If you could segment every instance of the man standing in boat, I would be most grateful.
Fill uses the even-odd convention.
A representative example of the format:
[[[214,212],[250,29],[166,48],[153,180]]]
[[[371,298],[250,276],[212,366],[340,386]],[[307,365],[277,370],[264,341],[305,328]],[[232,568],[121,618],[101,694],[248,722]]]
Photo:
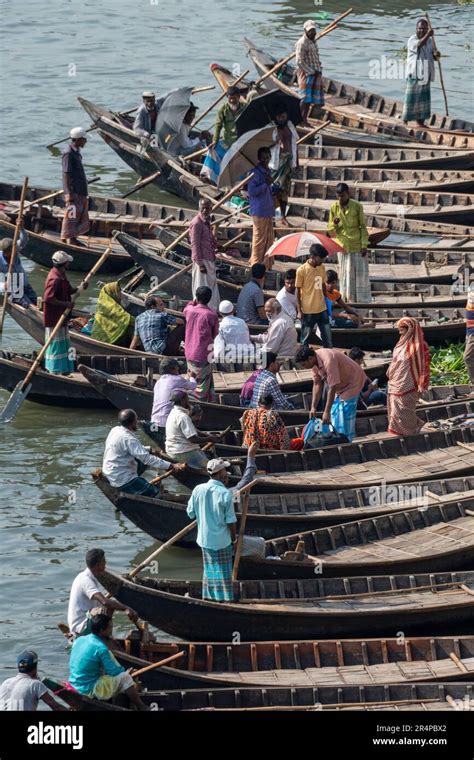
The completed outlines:
[[[212,209],[212,202],[206,198],[201,198],[199,204],[199,212],[192,221],[189,227],[193,265],[192,272],[192,288],[193,298],[196,298],[197,289],[203,286],[210,288],[212,294],[209,306],[217,312],[220,301],[220,297],[216,274],[216,255],[218,247],[217,240],[211,227],[210,220]]]
[[[406,71],[407,85],[402,119],[406,124],[410,121],[416,121],[419,126],[423,128],[425,120],[431,116],[431,84],[435,77],[435,70],[434,61],[439,59],[440,55],[439,51],[434,49],[433,40],[433,31],[427,20],[423,18],[417,22],[416,33],[409,38],[407,45],[407,64]]]
[[[248,450],[247,464],[242,478],[235,488],[228,489],[229,474],[227,470],[231,463],[220,458],[210,460],[207,464],[207,471],[211,480],[195,487],[188,502],[187,513],[191,520],[196,519],[198,528],[197,543],[201,548],[203,557],[203,571],[202,598],[220,602],[233,601],[232,576],[232,551],[237,541],[236,526],[237,519],[234,508],[234,493],[251,482],[256,474],[255,456],[258,449],[258,444],[255,440]]]
[[[78,289],[72,287],[66,275],[66,270],[69,263],[73,261],[73,257],[63,251],[56,251],[52,257],[53,266],[49,272],[45,284],[43,298],[43,318],[45,329],[45,341],[48,340],[50,334],[62,316],[65,310],[71,306],[71,297]],[[74,371],[74,362],[67,324],[64,324],[47,348],[45,358],[45,369],[52,374],[68,375]],[[88,288],[88,283],[84,283],[84,289]]]
[[[271,157],[270,168],[273,172],[273,179],[276,189],[276,199],[280,207],[281,217],[280,224],[289,226],[286,216],[293,172],[298,168],[298,135],[293,122],[289,119],[284,103],[279,103],[276,107],[274,120],[275,128],[273,135],[274,144],[271,150]]]
[[[61,241],[74,245],[83,245],[78,239],[79,235],[84,235],[90,230],[90,224],[88,212],[88,186],[82,160],[81,149],[87,144],[86,131],[81,127],[76,127],[70,130],[71,141],[63,152],[62,158],[63,187],[65,202],[65,212],[61,232]]]
[[[350,198],[348,185],[340,182],[336,187],[336,202],[331,205],[329,218],[328,229],[330,237],[335,238],[337,242],[344,250],[338,254],[339,277],[343,299],[350,303],[369,303],[371,299],[371,293],[367,255],[368,235],[362,204]]]
[[[316,38],[316,25],[314,21],[308,19],[304,25],[304,33],[296,44],[296,63],[298,83],[301,100],[301,111],[303,118],[303,124],[309,126],[308,119],[314,105],[313,116],[318,116],[324,104],[324,93],[322,85],[322,70]]]
[[[257,154],[258,160],[257,166],[252,170],[247,187],[250,209],[250,215],[252,216],[253,232],[251,257],[249,262],[251,266],[258,263],[264,263],[269,269],[271,264],[271,258],[265,259],[265,254],[274,242],[274,233],[273,220],[275,212],[275,203],[272,190],[273,184],[272,174],[269,168],[271,157],[271,151],[269,147],[260,147]]]
[[[237,139],[237,134],[236,121],[239,116],[247,105],[247,101],[241,97],[239,88],[235,86],[230,86],[226,93],[227,101],[221,107],[217,113],[213,138],[203,163],[203,168],[201,171],[201,177],[208,180],[216,185],[219,175],[220,169],[220,165],[225,154]]]

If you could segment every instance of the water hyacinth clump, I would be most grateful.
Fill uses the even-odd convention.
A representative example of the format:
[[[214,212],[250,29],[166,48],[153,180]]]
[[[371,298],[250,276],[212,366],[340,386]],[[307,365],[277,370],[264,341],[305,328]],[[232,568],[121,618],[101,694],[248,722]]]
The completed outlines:
[[[443,348],[444,347],[435,348],[430,346],[431,360],[431,385],[460,385],[469,383],[468,376],[463,357],[464,351],[464,344],[453,344]]]

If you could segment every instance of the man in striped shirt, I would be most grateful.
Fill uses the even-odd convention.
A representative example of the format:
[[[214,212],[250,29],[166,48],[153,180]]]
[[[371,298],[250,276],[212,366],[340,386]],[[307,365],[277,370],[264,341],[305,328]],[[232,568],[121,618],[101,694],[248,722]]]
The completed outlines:
[[[303,117],[303,124],[309,126],[308,118],[313,108],[313,117],[318,117],[324,104],[324,93],[322,83],[322,70],[316,38],[316,25],[314,21],[308,19],[304,25],[304,33],[296,44],[296,68],[301,101],[301,113]]]
[[[474,385],[474,283],[471,282],[466,307],[466,345],[464,355],[464,359],[471,385]]]

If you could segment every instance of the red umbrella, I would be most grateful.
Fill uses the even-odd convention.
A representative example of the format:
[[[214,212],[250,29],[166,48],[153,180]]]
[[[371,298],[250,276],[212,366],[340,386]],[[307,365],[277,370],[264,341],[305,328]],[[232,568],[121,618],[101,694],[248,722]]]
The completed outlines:
[[[329,256],[344,250],[334,239],[322,233],[310,232],[305,231],[303,232],[291,233],[280,238],[272,245],[265,255],[269,257],[280,257],[299,258],[304,256],[308,256],[311,245],[318,243],[322,245],[327,251]]]

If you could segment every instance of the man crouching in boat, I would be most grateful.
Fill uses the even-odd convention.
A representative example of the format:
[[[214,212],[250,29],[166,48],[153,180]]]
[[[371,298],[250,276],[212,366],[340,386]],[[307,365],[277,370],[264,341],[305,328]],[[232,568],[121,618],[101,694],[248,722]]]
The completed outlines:
[[[149,710],[140,698],[138,689],[131,676],[117,661],[108,646],[107,641],[112,636],[112,620],[107,614],[97,614],[90,617],[90,633],[76,639],[71,650],[69,666],[70,667],[69,686],[78,692],[90,698],[102,700],[109,700],[121,693],[125,693],[137,710],[144,711]]]
[[[247,465],[243,477],[234,488],[227,488],[229,477],[227,469],[231,464],[221,458],[210,460],[206,466],[210,478],[208,482],[195,487],[188,502],[187,513],[190,519],[196,519],[198,528],[197,543],[202,548],[203,566],[202,598],[220,602],[233,600],[232,575],[233,564],[232,557],[232,550],[237,541],[236,528],[236,517],[234,509],[234,493],[252,481],[256,472],[255,457],[259,444],[255,441],[248,449]]]
[[[417,22],[416,33],[409,38],[407,45],[407,65],[406,69],[407,85],[402,120],[406,123],[410,121],[416,121],[419,126],[423,127],[425,120],[431,116],[431,84],[435,77],[435,70],[434,61],[440,57],[439,51],[433,48],[433,31],[426,19],[421,19]]]
[[[124,492],[152,497],[159,495],[159,487],[152,484],[141,476],[147,467],[177,471],[183,470],[186,464],[171,464],[158,457],[153,449],[144,447],[134,434],[138,429],[138,419],[134,410],[128,409],[119,412],[118,419],[119,424],[111,430],[106,440],[103,460],[102,471],[112,486]]]

